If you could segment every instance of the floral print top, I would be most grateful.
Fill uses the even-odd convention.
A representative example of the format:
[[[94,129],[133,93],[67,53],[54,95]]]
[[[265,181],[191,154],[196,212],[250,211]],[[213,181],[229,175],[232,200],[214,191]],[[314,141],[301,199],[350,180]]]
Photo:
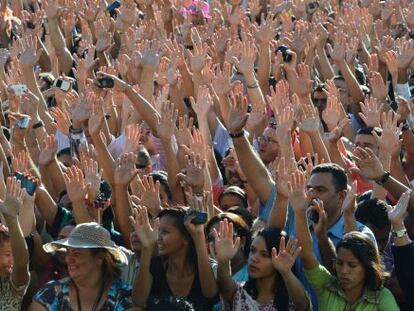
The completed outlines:
[[[69,292],[71,279],[69,277],[63,279],[47,283],[44,288],[39,291],[35,296],[33,300],[45,307],[48,310],[53,310],[57,311],[60,310],[71,311],[72,309],[70,305]],[[117,279],[112,283],[107,295],[106,300],[100,310],[101,311],[119,311],[128,309],[133,307],[132,298],[132,288],[128,285],[119,279]]]

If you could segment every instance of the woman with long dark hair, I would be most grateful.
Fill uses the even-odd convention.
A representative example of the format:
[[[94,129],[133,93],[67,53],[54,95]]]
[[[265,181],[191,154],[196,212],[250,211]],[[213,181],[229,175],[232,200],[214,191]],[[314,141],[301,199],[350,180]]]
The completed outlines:
[[[248,258],[249,276],[248,281],[244,284],[237,284],[231,277],[230,261],[237,251],[241,239],[233,236],[233,224],[224,219],[220,224],[220,229],[214,231],[216,256],[218,261],[218,282],[221,294],[224,300],[231,303],[233,310],[278,310],[309,310],[310,302],[303,287],[291,270],[296,258],[300,251],[296,240],[290,239],[286,245],[287,238],[279,229],[265,229],[259,232],[252,242]]]
[[[135,230],[139,236],[142,246],[140,264],[134,285],[133,296],[135,304],[148,310],[159,310],[157,302],[170,297],[184,297],[193,305],[195,310],[210,310],[217,300],[217,287],[207,250],[204,233],[204,226],[200,224],[192,224],[194,216],[186,217],[186,212],[184,208],[167,208],[161,211],[152,228],[149,221],[146,207],[139,206],[134,212],[134,220]],[[153,256],[156,246],[158,246],[158,256]]]

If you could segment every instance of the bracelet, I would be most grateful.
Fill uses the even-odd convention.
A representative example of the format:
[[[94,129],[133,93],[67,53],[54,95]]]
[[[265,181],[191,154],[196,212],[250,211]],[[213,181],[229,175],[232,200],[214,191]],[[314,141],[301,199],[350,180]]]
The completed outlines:
[[[75,129],[71,126],[70,125],[69,132],[72,134],[80,134],[84,131],[83,130],[82,128],[78,129]]]
[[[238,133],[234,133],[233,135],[233,133],[229,133],[229,136],[232,138],[236,138],[243,137],[245,133],[245,132],[243,129],[242,131]]]
[[[380,179],[374,181],[377,183],[377,184],[381,186],[385,184],[389,178],[391,174],[389,173],[391,172],[385,171],[383,175],[382,175]]]
[[[42,120],[39,121],[32,126],[32,129],[36,129],[44,126],[44,124]]]

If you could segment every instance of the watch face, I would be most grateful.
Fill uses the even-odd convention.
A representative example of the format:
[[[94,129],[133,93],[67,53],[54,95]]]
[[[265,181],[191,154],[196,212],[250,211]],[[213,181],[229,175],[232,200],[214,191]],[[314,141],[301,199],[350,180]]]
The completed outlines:
[[[402,230],[394,231],[395,236],[399,238],[403,237],[407,235],[407,230],[405,229],[400,229]]]

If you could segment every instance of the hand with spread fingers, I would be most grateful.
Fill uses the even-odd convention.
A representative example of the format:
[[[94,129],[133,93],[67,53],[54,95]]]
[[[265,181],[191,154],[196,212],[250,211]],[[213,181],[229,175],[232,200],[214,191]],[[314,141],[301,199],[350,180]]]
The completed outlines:
[[[133,211],[133,216],[130,216],[130,221],[133,226],[135,232],[138,236],[140,241],[143,248],[149,248],[155,246],[158,239],[159,231],[159,218],[156,218],[152,226],[149,220],[147,207],[138,205]]]

